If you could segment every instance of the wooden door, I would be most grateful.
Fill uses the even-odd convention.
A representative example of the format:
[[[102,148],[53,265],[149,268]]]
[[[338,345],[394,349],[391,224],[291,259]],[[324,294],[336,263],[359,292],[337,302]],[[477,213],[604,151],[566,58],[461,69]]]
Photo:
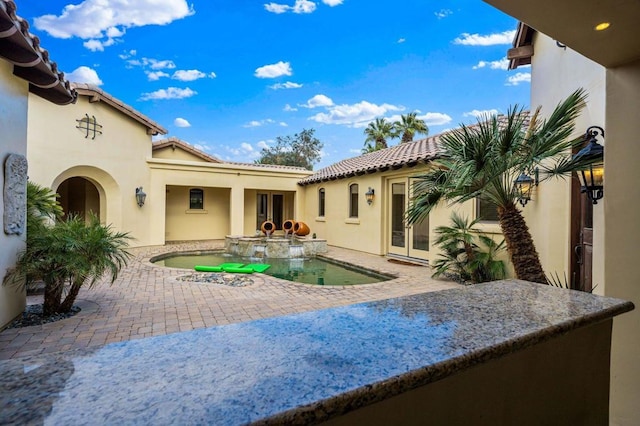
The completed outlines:
[[[571,288],[589,292],[593,289],[592,275],[593,265],[593,205],[586,195],[580,192],[580,184],[577,178],[574,176],[572,186],[572,239],[571,243],[572,251],[571,256],[572,260],[571,265],[572,269],[571,274],[572,279]]]

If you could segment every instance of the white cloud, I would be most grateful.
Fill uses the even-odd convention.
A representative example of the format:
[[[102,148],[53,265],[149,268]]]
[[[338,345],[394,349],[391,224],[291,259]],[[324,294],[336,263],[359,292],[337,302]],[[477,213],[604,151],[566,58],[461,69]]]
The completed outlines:
[[[474,46],[506,45],[511,44],[515,35],[515,30],[509,30],[501,33],[497,33],[486,35],[464,33],[452,42],[455,44]]]
[[[271,124],[276,122],[272,119],[268,118],[269,119],[257,120],[253,120],[243,125],[243,127],[248,128],[258,127],[262,126],[266,124]]]
[[[293,108],[290,104],[286,104],[284,108],[283,107],[283,111],[289,112],[298,111],[298,109],[294,107]]]
[[[484,118],[499,114],[499,111],[497,109],[479,110],[475,109],[468,112],[463,113],[463,116],[467,117]]]
[[[291,89],[300,88],[304,86],[302,84],[286,81],[288,82],[282,83],[278,83],[270,86],[268,87],[274,90],[285,89]]]
[[[404,38],[399,38],[397,41],[398,44],[404,43],[407,40]]]
[[[440,11],[434,12],[435,16],[439,19],[441,19],[445,18],[449,16],[454,13],[451,10],[447,9],[441,9]]]
[[[70,4],[64,7],[60,15],[49,14],[34,18],[34,27],[46,32],[53,37],[65,39],[76,37],[83,39],[91,39],[96,41],[106,38],[106,42],[102,41],[101,48],[97,48],[97,43],[92,43],[85,47],[103,51],[103,47],[111,45],[114,38],[123,36],[126,28],[139,27],[150,25],[165,25],[188,16],[194,13],[193,9],[189,6],[186,0],[137,0],[133,1],[113,0],[85,0],[77,4]]]
[[[70,81],[80,83],[85,83],[94,85],[99,86],[103,84],[103,81],[99,77],[95,70],[86,66],[80,66],[70,73],[66,74],[65,77]]]
[[[251,152],[255,149],[248,143],[245,142],[241,143],[241,149],[242,149],[248,152]]]
[[[327,113],[320,113],[308,118],[319,123],[346,125],[350,127],[364,127],[372,120],[377,117],[383,116],[390,111],[401,111],[405,108],[389,104],[377,105],[366,101],[362,101],[354,104],[348,104],[336,105],[329,107]]]
[[[134,56],[136,56],[137,52],[137,50],[133,49],[125,52],[117,56],[119,56],[121,60],[126,60]]]
[[[362,154],[362,150],[358,149],[349,149],[349,153],[361,155],[359,154]]]
[[[496,61],[479,61],[477,65],[473,66],[473,69],[478,69],[488,67],[491,69],[508,70],[509,62],[508,58],[504,58]]]
[[[178,117],[174,121],[174,125],[182,128],[191,127],[191,125],[186,119]]]
[[[290,63],[288,62],[279,61],[278,63],[274,64],[267,65],[257,68],[254,75],[259,78],[274,78],[279,77],[284,75],[288,76],[292,76],[292,69]]]
[[[314,12],[316,8],[316,3],[308,0],[295,0],[294,6],[284,5],[286,4],[272,3],[264,4],[264,8],[268,11],[273,13],[280,14],[290,11],[297,14],[306,14]],[[338,1],[342,2],[342,0],[326,0],[325,3],[329,2],[334,3]]]
[[[342,4],[344,0],[322,0],[323,3],[331,7],[337,6]]]
[[[198,70],[176,70],[172,76],[172,79],[183,81],[192,81],[208,77],[211,78],[215,78],[216,74],[212,72],[208,74]]]
[[[191,97],[198,93],[188,88],[183,89],[174,87],[170,87],[166,89],[161,89],[156,91],[147,93],[143,93],[140,100],[156,100],[175,99],[179,99]]]
[[[322,94],[318,94],[309,99],[306,104],[302,104],[301,106],[306,108],[327,107],[334,105],[333,100],[328,97]]]
[[[524,82],[530,82],[531,80],[531,74],[529,73],[525,73],[519,72],[514,75],[508,77],[506,82],[505,85],[510,86],[516,86]]]
[[[92,39],[83,43],[83,46],[89,50],[94,52],[97,51],[104,51],[104,47],[102,42],[98,40]]]
[[[142,58],[142,61],[143,65],[148,65],[153,69],[172,69],[176,68],[176,66],[174,62],[170,60],[158,60],[154,59]]]
[[[166,73],[162,71],[147,71],[146,73],[149,81],[156,81],[164,77],[169,77],[169,74]]]
[[[424,121],[427,126],[434,126],[447,124],[453,120],[448,114],[440,113],[429,112],[422,115],[417,115],[416,118]],[[393,122],[401,120],[401,115],[397,114],[388,118],[388,121]],[[415,111],[419,113],[421,111],[417,110]]]
[[[278,123],[280,126],[284,127],[288,127],[288,124],[286,122],[282,122],[282,121]]]
[[[268,149],[269,147],[268,142],[266,141],[259,141],[256,145],[258,148],[263,149]]]

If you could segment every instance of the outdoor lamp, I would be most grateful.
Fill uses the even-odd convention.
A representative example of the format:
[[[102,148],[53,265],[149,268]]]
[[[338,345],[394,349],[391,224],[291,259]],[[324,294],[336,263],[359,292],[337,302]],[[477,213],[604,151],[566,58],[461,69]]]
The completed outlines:
[[[369,187],[367,192],[365,194],[366,200],[369,206],[370,205],[373,203],[375,193],[373,188]]]
[[[523,207],[531,200],[531,193],[534,185],[537,185],[537,179],[533,180],[535,179],[523,173],[514,181],[514,188],[517,194],[518,200]]]
[[[145,202],[147,194],[144,192],[142,187],[138,187],[135,191],[135,195],[138,206],[141,207],[145,204]]]
[[[598,143],[596,138],[600,133],[604,138],[604,129],[598,126],[592,126],[587,129],[585,136],[585,140],[589,140],[588,145],[583,148],[573,156],[573,160],[591,160],[592,163],[578,173],[581,181],[581,192],[586,193],[588,198],[592,201],[593,204],[597,204],[597,200],[603,198],[604,167],[604,147]]]

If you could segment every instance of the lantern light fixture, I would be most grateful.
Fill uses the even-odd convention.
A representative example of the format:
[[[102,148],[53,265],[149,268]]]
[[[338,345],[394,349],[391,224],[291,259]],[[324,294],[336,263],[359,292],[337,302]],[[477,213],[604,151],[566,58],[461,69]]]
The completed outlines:
[[[366,200],[368,205],[370,205],[373,203],[375,195],[375,192],[373,188],[369,187],[367,192],[365,194]]]
[[[142,186],[141,187],[137,187],[135,191],[135,195],[136,201],[139,207],[142,207],[145,203],[147,194],[144,192]]]
[[[597,204],[597,201],[603,197],[604,171],[604,147],[597,142],[597,135],[604,137],[604,131],[602,127],[596,126],[591,126],[586,130],[585,139],[589,141],[586,146],[573,156],[573,161],[585,161],[590,164],[577,173],[581,182],[581,192],[586,193],[587,197],[591,200],[593,204]]]
[[[516,193],[519,203],[524,207],[526,206],[527,202],[531,200],[531,196],[532,192],[534,186],[537,186],[539,182],[538,177],[539,171],[537,167],[534,171],[535,179],[523,172],[514,182],[514,189]]]

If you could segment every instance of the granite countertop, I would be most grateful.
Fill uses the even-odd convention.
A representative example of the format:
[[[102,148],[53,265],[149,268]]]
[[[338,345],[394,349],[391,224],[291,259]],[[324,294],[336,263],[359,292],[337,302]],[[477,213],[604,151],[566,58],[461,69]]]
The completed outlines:
[[[532,345],[573,329],[599,322],[633,309],[631,302],[508,279],[503,281],[354,305],[111,344],[91,350],[81,350],[22,358],[0,362],[0,424],[24,423],[65,424],[117,423],[184,424],[315,423],[437,380],[474,365]]]

